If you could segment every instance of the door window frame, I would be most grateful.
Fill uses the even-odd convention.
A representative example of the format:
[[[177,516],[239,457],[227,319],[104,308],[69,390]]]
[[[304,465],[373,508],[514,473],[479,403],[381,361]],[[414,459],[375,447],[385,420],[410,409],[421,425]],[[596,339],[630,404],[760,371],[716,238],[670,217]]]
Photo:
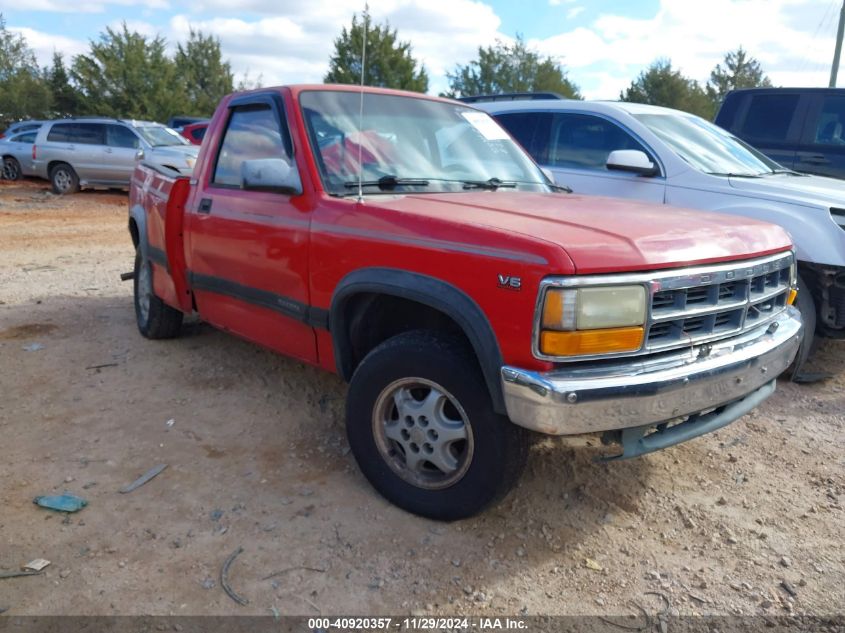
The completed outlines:
[[[222,184],[213,182],[218,164],[230,125],[235,112],[257,106],[268,106],[279,126],[283,146],[291,162],[291,169],[298,169],[292,136],[282,97],[279,93],[272,92],[254,93],[233,98],[228,104],[224,128],[216,148],[211,168],[205,176],[205,187],[212,189],[246,191],[239,185]],[[273,195],[291,196],[289,194],[277,193]],[[265,194],[268,192],[252,192]]]
[[[621,129],[643,146],[649,158],[658,168],[658,173],[648,179],[666,179],[666,171],[663,163],[658,154],[647,141],[628,126],[611,116],[599,112],[582,110],[561,109],[529,110],[534,113],[562,114],[592,116],[603,120]],[[541,163],[537,162],[542,166],[551,169],[572,170],[619,178],[623,177],[627,178],[637,175],[619,171],[584,167],[577,167],[555,166],[548,163]],[[507,114],[523,112],[529,112],[524,110],[512,110],[504,112],[497,112],[496,114]],[[553,122],[549,129],[549,145],[551,142],[551,135],[554,128]]]

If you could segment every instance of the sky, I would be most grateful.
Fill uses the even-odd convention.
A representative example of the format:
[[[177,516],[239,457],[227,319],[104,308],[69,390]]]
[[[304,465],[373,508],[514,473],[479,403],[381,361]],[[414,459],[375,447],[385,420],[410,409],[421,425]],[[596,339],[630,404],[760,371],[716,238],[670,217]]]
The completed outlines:
[[[396,27],[400,39],[411,42],[413,53],[429,72],[429,92],[437,93],[448,89],[447,72],[476,58],[478,46],[488,46],[499,40],[510,41],[520,33],[534,49],[560,63],[588,99],[615,99],[645,67],[659,57],[667,58],[691,78],[704,82],[725,53],[741,45],[759,60],[775,86],[827,86],[841,0],[426,0],[368,0],[372,19]],[[148,35],[162,34],[172,46],[185,39],[190,28],[217,35],[238,79],[245,74],[268,85],[323,81],[335,37],[365,3],[334,0],[87,0],[0,0],[0,9],[10,29],[24,35],[43,65],[49,62],[55,50],[70,58],[85,51],[106,27],[127,23],[130,28]],[[838,85],[845,86],[845,70]]]

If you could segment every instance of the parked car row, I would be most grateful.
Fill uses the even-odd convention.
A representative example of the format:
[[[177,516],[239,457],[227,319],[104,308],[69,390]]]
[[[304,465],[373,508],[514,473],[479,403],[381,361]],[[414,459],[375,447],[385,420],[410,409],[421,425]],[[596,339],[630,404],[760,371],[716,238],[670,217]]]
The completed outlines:
[[[83,187],[127,188],[137,160],[142,160],[180,174],[191,174],[200,149],[173,130],[159,123],[96,117],[85,117],[28,123],[6,131],[8,135],[0,140],[0,154],[3,160],[3,177],[14,180],[22,176],[35,176],[49,180],[55,193],[60,194],[72,193]]]
[[[809,354],[814,332],[831,337],[845,337],[845,182],[799,173],[778,163],[724,129],[686,112],[634,103],[566,100],[503,100],[499,98],[485,102],[476,99],[474,104],[492,114],[554,179],[557,184],[571,187],[574,193],[628,198],[666,205],[667,221],[671,221],[672,207],[685,207],[745,216],[778,224],[788,231],[794,242],[799,268],[798,306],[804,317],[806,332],[798,363],[799,368]],[[730,96],[724,105],[737,111],[736,119],[746,129],[752,126],[748,106],[734,106]],[[742,91],[736,94],[746,97],[770,92]],[[830,126],[831,121],[823,118],[814,126]],[[824,113],[828,107],[818,103],[816,110],[806,109]],[[845,144],[840,150],[845,159]]]
[[[469,97],[463,100],[492,114],[558,184],[572,188],[575,193],[630,198],[661,204],[743,215],[776,223],[790,231],[799,263],[799,285],[808,292],[799,294],[798,305],[805,317],[806,337],[796,367],[800,367],[809,355],[813,335],[845,336],[845,182],[800,174],[771,157],[801,168],[832,172],[841,154],[845,175],[845,147],[841,121],[845,121],[845,90],[756,89],[736,91],[728,95],[716,119],[726,130],[685,112],[641,104],[568,100],[549,93],[519,93]],[[198,153],[172,130],[156,124],[105,119],[78,119],[48,122],[25,122],[13,125],[1,143],[5,178],[33,175],[49,179],[57,193],[68,193],[82,186],[126,186],[138,157],[181,174],[190,173]],[[189,143],[200,145],[210,122],[196,117],[174,117],[169,121]],[[337,144],[326,160],[349,160],[349,149]],[[764,147],[769,157],[733,134],[731,130]],[[810,157],[810,144],[818,151],[823,147],[828,154]],[[321,130],[320,134],[332,139],[331,131]],[[794,146],[803,139],[807,146]]]

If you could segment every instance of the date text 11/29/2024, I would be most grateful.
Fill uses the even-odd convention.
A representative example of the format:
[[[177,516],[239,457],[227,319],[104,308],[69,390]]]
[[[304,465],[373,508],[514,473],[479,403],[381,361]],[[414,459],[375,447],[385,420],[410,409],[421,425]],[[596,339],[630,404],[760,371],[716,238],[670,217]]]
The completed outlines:
[[[527,630],[527,623],[524,619],[509,617],[403,617],[399,618],[385,617],[338,617],[334,618],[309,618],[308,623],[308,629],[316,633],[334,631],[388,630],[395,629],[403,631],[459,631],[482,630]]]

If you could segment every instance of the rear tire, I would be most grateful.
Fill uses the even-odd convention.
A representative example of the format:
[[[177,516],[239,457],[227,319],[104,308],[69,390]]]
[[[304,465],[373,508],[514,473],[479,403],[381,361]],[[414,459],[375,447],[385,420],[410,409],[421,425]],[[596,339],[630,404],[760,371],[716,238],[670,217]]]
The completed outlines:
[[[65,163],[59,163],[51,168],[49,176],[54,193],[61,195],[70,194],[79,191],[79,179],[74,169],[69,165]]]
[[[470,517],[506,494],[516,482],[525,465],[529,444],[527,432],[493,410],[491,398],[474,355],[461,340],[424,330],[417,330],[394,336],[373,349],[360,364],[352,379],[347,400],[347,434],[352,451],[362,472],[377,491],[394,504],[410,512],[433,519],[450,521]]]
[[[137,325],[140,332],[144,337],[151,339],[158,339],[173,338],[179,335],[184,313],[167,305],[154,293],[152,263],[143,259],[139,248],[136,252],[134,271],[134,303]]]
[[[20,164],[14,157],[7,157],[3,159],[2,170],[2,178],[12,181],[18,181],[22,176],[22,172]]]

